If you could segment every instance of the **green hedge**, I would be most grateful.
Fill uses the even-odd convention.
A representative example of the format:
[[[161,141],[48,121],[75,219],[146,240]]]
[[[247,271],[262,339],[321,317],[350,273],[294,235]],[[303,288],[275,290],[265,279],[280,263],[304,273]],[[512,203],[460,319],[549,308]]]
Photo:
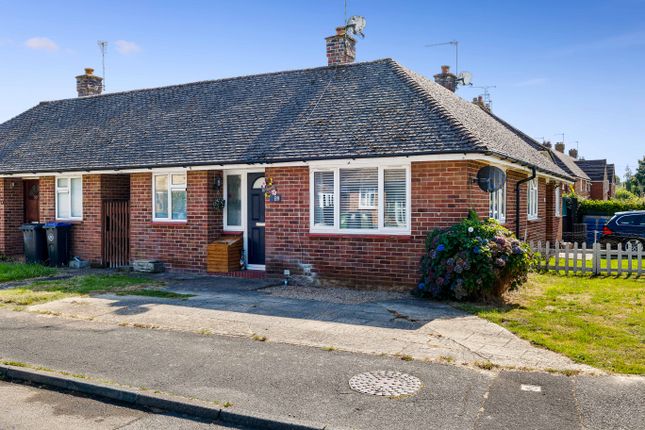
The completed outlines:
[[[645,200],[641,199],[635,200],[609,200],[605,201],[599,200],[579,200],[579,209],[578,213],[580,217],[587,215],[612,215],[617,212],[633,210],[645,210]]]

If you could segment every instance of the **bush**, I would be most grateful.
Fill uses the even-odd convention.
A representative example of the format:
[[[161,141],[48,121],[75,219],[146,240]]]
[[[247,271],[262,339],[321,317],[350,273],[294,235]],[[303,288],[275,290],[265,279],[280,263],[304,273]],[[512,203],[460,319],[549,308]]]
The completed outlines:
[[[612,215],[617,212],[633,210],[645,210],[645,199],[639,199],[621,200],[616,199],[612,200],[580,200],[579,203],[578,213],[581,219],[584,215]]]
[[[638,196],[637,196],[633,193],[623,188],[620,188],[616,190],[614,198],[616,200],[625,201],[634,200],[638,200]]]
[[[516,239],[511,232],[492,219],[488,219],[481,221],[472,210],[468,218],[449,228],[433,230],[427,236],[425,253],[421,263],[422,277],[417,289],[418,294],[432,298],[465,300],[466,299],[489,300],[499,298],[505,292],[516,288],[525,282],[533,261],[533,255],[528,245]]]

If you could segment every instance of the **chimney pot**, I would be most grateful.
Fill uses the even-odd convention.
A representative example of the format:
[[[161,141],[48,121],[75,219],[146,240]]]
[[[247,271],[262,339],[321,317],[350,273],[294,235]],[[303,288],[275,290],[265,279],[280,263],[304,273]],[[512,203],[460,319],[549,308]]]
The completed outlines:
[[[76,76],[76,85],[78,97],[83,97],[95,95],[101,95],[103,88],[102,82],[104,78],[94,75],[94,68],[84,68],[85,74]]]
[[[550,141],[545,141],[543,144],[543,146],[550,149],[551,147],[552,149],[552,145]]]
[[[565,149],[565,144],[562,142],[557,142],[555,145],[555,150],[559,152],[564,153]]]
[[[355,48],[356,40],[351,36],[346,33],[346,27],[337,27],[335,35],[325,38],[326,44],[326,54],[328,62],[328,66],[334,66],[353,63],[356,57],[356,52]]]
[[[570,148],[568,152],[570,157],[577,159],[578,157],[578,150],[575,148]]]

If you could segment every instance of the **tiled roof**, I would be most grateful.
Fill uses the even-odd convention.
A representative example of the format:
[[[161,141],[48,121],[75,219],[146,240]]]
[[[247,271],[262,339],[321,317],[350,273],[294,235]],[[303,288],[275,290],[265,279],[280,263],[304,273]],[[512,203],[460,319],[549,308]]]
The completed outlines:
[[[605,176],[607,164],[606,159],[602,159],[598,160],[576,160],[576,164],[589,176],[592,181],[601,181],[605,179]]]
[[[224,79],[42,103],[0,126],[0,173],[9,173],[188,166],[398,156],[444,153],[483,153],[499,156],[527,165],[534,165],[541,171],[568,178],[567,173],[481,109],[440,86],[388,59],[337,67],[325,67]]]
[[[556,164],[557,164],[564,170],[572,176],[578,178],[582,178],[586,180],[590,180],[589,176],[576,163],[577,160],[566,154],[555,150],[552,152],[555,157]]]

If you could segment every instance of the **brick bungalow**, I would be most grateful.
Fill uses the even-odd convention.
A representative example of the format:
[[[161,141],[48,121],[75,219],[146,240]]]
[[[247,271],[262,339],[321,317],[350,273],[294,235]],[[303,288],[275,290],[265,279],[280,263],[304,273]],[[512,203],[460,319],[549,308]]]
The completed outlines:
[[[226,235],[243,236],[246,267],[280,275],[286,269],[316,281],[407,288],[417,281],[418,264],[428,230],[448,226],[462,219],[472,207],[483,217],[494,217],[525,239],[555,240],[561,237],[559,189],[574,180],[544,153],[493,116],[454,94],[455,78],[446,67],[433,82],[389,59],[354,64],[354,39],[341,30],[327,39],[328,66],[324,67],[185,84],[101,95],[101,79],[88,70],[77,78],[78,98],[45,102],[0,125],[0,254],[22,254],[19,226],[24,222],[63,220],[73,222],[73,254],[101,265],[114,265],[113,250],[121,245],[124,260],[160,259],[172,270],[206,271],[207,244]],[[480,190],[475,179],[480,168],[493,165],[506,172],[506,186],[491,194]],[[128,202],[120,245],[106,241],[106,230],[118,228],[108,212],[115,202]]]
[[[608,164],[606,159],[588,160],[580,159],[575,162],[591,179],[591,183],[590,198],[596,200],[607,200],[612,198],[615,192],[615,170],[613,164]]]
[[[574,189],[576,194],[584,198],[591,198],[592,184],[591,179],[584,170],[580,168],[577,163],[577,150],[573,148],[569,150],[569,154],[565,154],[565,144],[559,141],[555,146],[555,151],[553,151],[554,158],[557,164],[566,172],[575,179]]]

